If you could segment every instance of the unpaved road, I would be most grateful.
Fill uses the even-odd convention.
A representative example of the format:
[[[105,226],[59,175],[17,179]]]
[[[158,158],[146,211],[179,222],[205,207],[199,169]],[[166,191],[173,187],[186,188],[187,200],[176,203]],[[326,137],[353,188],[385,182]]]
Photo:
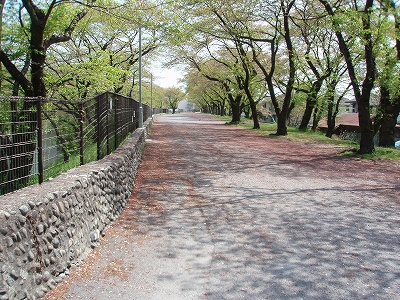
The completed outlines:
[[[270,137],[224,125],[210,116],[197,114],[177,114],[157,117],[147,144],[134,191],[128,205],[121,216],[108,231],[101,244],[82,265],[46,296],[46,299],[163,299],[400,299],[400,163],[382,161],[374,162],[337,156],[338,149],[320,144],[307,144]]]

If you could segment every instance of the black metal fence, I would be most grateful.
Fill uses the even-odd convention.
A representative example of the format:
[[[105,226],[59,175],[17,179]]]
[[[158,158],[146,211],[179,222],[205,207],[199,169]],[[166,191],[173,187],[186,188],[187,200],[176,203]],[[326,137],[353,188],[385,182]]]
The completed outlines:
[[[107,92],[93,98],[82,101],[71,101],[43,98],[5,97],[0,97],[0,195],[17,190],[28,185],[39,183],[56,176],[70,169],[86,163],[100,159],[114,151],[139,125],[139,103],[132,99],[116,94]],[[143,121],[151,116],[151,108],[143,104]]]

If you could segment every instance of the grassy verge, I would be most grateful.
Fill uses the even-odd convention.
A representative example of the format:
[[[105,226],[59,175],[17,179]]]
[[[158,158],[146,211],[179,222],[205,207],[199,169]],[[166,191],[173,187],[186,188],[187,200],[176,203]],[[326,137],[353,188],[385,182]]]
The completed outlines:
[[[66,172],[71,169],[80,166],[80,152],[77,150],[71,154],[68,161],[64,163],[63,157],[54,162],[46,166],[44,173],[44,179],[47,180],[50,178],[54,178],[61,174]],[[85,164],[97,159],[97,145],[93,143],[86,146],[84,150],[84,160]]]
[[[354,140],[344,140],[338,137],[328,138],[321,132],[303,131],[293,127],[288,127],[288,136],[280,136],[276,138],[279,138],[300,141],[307,143],[324,143],[333,145],[339,149],[342,155],[374,160],[375,159],[383,159],[400,160],[400,149],[393,148],[377,147],[375,149],[375,153],[371,154],[365,154],[361,155],[357,154],[355,150],[357,150],[359,146],[359,142]],[[260,124],[261,130],[255,130],[253,129],[253,124],[251,120],[244,119],[241,123],[237,125],[248,130],[252,130],[259,132],[264,135],[272,135],[276,133],[276,124]],[[224,117],[218,116],[219,119],[229,123],[231,119],[230,117]]]

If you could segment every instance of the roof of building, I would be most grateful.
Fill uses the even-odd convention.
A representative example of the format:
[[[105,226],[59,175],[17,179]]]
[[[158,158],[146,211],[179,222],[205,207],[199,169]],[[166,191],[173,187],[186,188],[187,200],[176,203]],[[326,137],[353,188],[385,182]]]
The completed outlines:
[[[336,126],[342,125],[351,126],[359,126],[359,124],[358,113],[345,113],[338,115],[336,118]],[[322,118],[319,123],[319,127],[326,128],[327,126],[327,118]],[[397,124],[396,127],[400,127],[400,124]]]
[[[336,117],[336,124],[338,125],[343,124],[341,125],[346,125],[359,126],[358,113],[344,113]]]
[[[339,125],[344,125],[359,126],[358,115],[357,113],[345,113],[338,115],[335,122],[337,127]],[[327,126],[327,118],[322,118],[319,123],[319,127],[324,128],[328,127]]]

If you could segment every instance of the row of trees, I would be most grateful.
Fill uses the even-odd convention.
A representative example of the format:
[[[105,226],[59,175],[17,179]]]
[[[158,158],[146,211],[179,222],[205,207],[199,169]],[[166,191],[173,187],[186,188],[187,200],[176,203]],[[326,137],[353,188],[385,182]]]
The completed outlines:
[[[151,60],[155,58],[155,50],[166,44],[162,38],[175,30],[164,17],[162,7],[153,2],[135,1],[87,0],[0,0],[0,96],[26,96],[25,101],[0,101],[0,120],[1,166],[6,178],[0,180],[13,183],[13,190],[27,184],[32,168],[37,137],[36,124],[36,102],[27,97],[44,97],[79,101],[107,91],[123,94],[137,99],[138,87],[139,27],[142,31],[142,53],[145,66],[149,66]],[[175,88],[162,88],[154,84],[150,89],[150,73],[145,68],[143,75],[143,103],[164,108],[177,105],[175,100],[183,95]],[[65,120],[59,120],[57,116],[49,116],[61,148],[65,144],[66,138],[58,126],[69,124],[79,124],[79,106],[67,101],[60,109],[69,113]],[[58,109],[53,106],[48,109]]]
[[[249,0],[219,1],[181,1],[173,9],[182,16],[180,25],[183,29],[184,48],[180,40],[174,52],[178,61],[184,60],[189,65],[186,78],[189,98],[201,106],[214,106],[223,114],[228,109],[232,115],[232,123],[238,122],[242,111],[247,109],[253,118],[254,128],[259,128],[257,102],[267,98],[272,103],[277,122],[277,135],[286,135],[288,121],[293,110],[301,107],[303,111],[299,127],[306,130],[312,118],[314,129],[320,118],[328,116],[328,136],[332,135],[335,125],[335,118],[339,111],[339,105],[344,96],[356,99],[361,134],[359,153],[370,153],[374,151],[374,136],[378,131],[380,146],[394,146],[394,131],[400,108],[400,55],[399,8],[394,0],[335,1],[323,0],[289,0],[271,1]],[[376,99],[378,109],[371,111],[372,102]]]
[[[340,101],[346,95],[352,95],[357,102],[361,132],[360,153],[371,153],[374,149],[373,137],[378,131],[380,144],[384,146],[394,146],[394,129],[400,108],[399,67],[400,52],[399,9],[394,0],[333,1],[289,0],[269,1],[249,0],[177,1],[57,0],[0,0],[0,53],[1,71],[0,86],[1,94],[81,99],[106,90],[132,96],[137,92],[138,28],[144,31],[142,52],[146,61],[156,58],[156,49],[167,49],[172,62],[188,65],[186,76],[187,95],[201,106],[214,106],[221,114],[232,113],[232,123],[238,122],[243,111],[253,118],[254,128],[259,128],[257,103],[267,98],[272,104],[277,123],[277,135],[286,135],[288,121],[295,110],[303,112],[298,126],[305,130],[313,118],[314,128],[321,117],[328,116],[328,135],[332,135]],[[154,87],[153,96],[155,106],[162,106],[158,99],[172,102],[171,92]],[[371,99],[378,99],[378,107],[372,120]],[[25,102],[23,111],[29,111],[31,102]],[[27,117],[15,115],[18,120]]]

